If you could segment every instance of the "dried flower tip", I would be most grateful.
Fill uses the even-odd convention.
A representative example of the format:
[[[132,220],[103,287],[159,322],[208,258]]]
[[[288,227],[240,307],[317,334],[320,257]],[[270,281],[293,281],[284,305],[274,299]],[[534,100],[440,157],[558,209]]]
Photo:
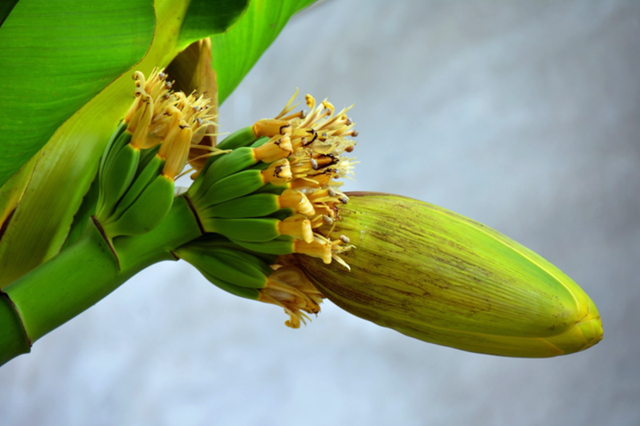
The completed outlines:
[[[269,163],[280,159],[289,157],[293,151],[289,137],[285,135],[278,135],[273,137],[270,141],[258,147],[254,148],[254,156],[258,161],[262,161],[266,163]]]
[[[128,124],[126,131],[132,134],[130,145],[136,149],[142,148],[144,144],[152,117],[153,105],[153,99],[148,95],[143,93],[140,97],[139,106]]]
[[[192,130],[184,120],[180,120],[177,126],[172,128],[167,136],[163,141],[158,154],[165,162],[162,174],[169,179],[173,180],[185,167],[188,157],[191,142]]]
[[[289,163],[286,158],[278,161],[276,161],[270,164],[270,166],[265,170],[261,172],[263,183],[271,183],[275,185],[282,185],[292,180],[292,176],[291,171]]]
[[[316,214],[313,206],[305,194],[297,190],[288,189],[283,192],[278,198],[280,208],[290,208],[296,212],[305,215],[310,216]]]
[[[340,198],[344,197],[344,194],[331,188],[327,188],[325,189],[319,189],[309,193],[307,195],[312,203],[323,203],[327,202],[335,204],[341,202]]]
[[[332,244],[325,239],[316,235],[314,239],[310,242],[304,241],[294,241],[294,253],[302,254],[321,259],[326,264],[330,264],[332,257]]]
[[[292,156],[290,160],[292,171],[294,178],[302,178],[312,174],[317,171],[318,166],[316,161],[308,155],[303,155],[301,156]]]
[[[260,290],[259,300],[266,303],[270,303],[279,306],[283,308],[291,318],[284,324],[292,328],[299,328],[301,323],[305,323],[310,318],[302,312],[316,314],[320,312],[320,304],[324,297],[315,287],[303,271],[298,266],[288,265],[276,269],[267,279],[267,285]]]
[[[288,126],[289,122],[285,120],[269,119],[263,119],[256,122],[253,126],[253,131],[257,138],[266,136],[270,138],[277,135],[281,135],[281,128]]]
[[[300,240],[310,243],[314,238],[310,220],[303,215],[297,214],[283,220],[278,223],[278,231],[280,235],[288,235]]]

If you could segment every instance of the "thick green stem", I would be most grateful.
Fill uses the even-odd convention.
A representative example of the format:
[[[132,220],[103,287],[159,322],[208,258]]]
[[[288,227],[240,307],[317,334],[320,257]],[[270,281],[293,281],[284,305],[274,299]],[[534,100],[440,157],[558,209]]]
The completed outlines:
[[[117,281],[118,270],[116,261],[109,247],[95,227],[90,226],[84,236],[74,245],[5,288],[5,291],[18,310],[29,339],[33,342],[48,332],[77,315],[104,297],[119,285]]]
[[[116,238],[113,242],[113,248],[117,254],[117,261],[112,249],[92,222],[83,237],[75,244],[5,288],[4,291],[10,300],[0,300],[5,306],[0,304],[0,319],[2,326],[0,333],[0,364],[22,353],[28,352],[28,341],[33,342],[98,302],[138,272],[155,263],[165,260],[175,260],[170,251],[202,235],[198,223],[184,198],[177,197],[170,212],[160,225],[148,233],[138,236]],[[18,343],[20,339],[27,342],[27,346]],[[16,310],[22,323],[17,322]],[[16,311],[10,310],[12,301]],[[5,324],[14,324],[12,330]]]

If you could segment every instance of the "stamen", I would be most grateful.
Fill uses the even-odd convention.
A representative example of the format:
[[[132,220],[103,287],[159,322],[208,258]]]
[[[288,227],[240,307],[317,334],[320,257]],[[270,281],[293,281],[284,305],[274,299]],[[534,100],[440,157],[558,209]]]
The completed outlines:
[[[301,111],[291,114],[287,116],[282,117],[279,119],[286,120],[292,120],[297,118],[302,119],[303,119],[306,117],[306,113],[302,110]]]
[[[135,80],[135,86],[138,88],[143,88],[145,84],[145,77],[143,73],[139,71],[135,71],[132,76],[133,80]]]
[[[186,175],[194,171],[195,169],[191,167],[191,168],[188,169],[184,171],[177,176],[176,175],[175,180],[177,180]]]
[[[298,104],[291,105],[295,98],[297,97],[299,90],[297,87],[293,95],[289,100],[281,112],[274,118],[279,119],[285,119],[281,117],[283,117],[296,107]]]

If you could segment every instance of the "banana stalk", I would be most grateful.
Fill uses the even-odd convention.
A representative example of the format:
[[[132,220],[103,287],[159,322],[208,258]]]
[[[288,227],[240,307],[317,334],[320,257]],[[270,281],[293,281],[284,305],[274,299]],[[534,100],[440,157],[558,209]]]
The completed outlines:
[[[142,235],[115,238],[111,246],[92,220],[81,240],[69,248],[3,289],[0,300],[0,365],[21,354],[29,352],[32,343],[101,300],[138,272],[157,262],[177,259],[172,253],[176,248],[200,236],[201,232],[193,213],[184,198],[178,197],[162,223],[151,231]]]

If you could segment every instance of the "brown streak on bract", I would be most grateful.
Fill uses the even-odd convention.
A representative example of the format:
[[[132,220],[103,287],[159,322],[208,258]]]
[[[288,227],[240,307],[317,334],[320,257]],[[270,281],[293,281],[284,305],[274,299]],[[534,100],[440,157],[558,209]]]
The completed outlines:
[[[91,219],[94,225],[98,231],[109,248],[111,252],[115,259],[118,270],[121,270],[120,261],[117,253],[111,242],[108,237],[105,233],[104,230],[98,220],[92,214]]]
[[[198,215],[196,210],[191,201],[187,196],[186,194],[183,196],[189,208],[192,212],[202,235],[204,235],[206,231],[205,230]]]

